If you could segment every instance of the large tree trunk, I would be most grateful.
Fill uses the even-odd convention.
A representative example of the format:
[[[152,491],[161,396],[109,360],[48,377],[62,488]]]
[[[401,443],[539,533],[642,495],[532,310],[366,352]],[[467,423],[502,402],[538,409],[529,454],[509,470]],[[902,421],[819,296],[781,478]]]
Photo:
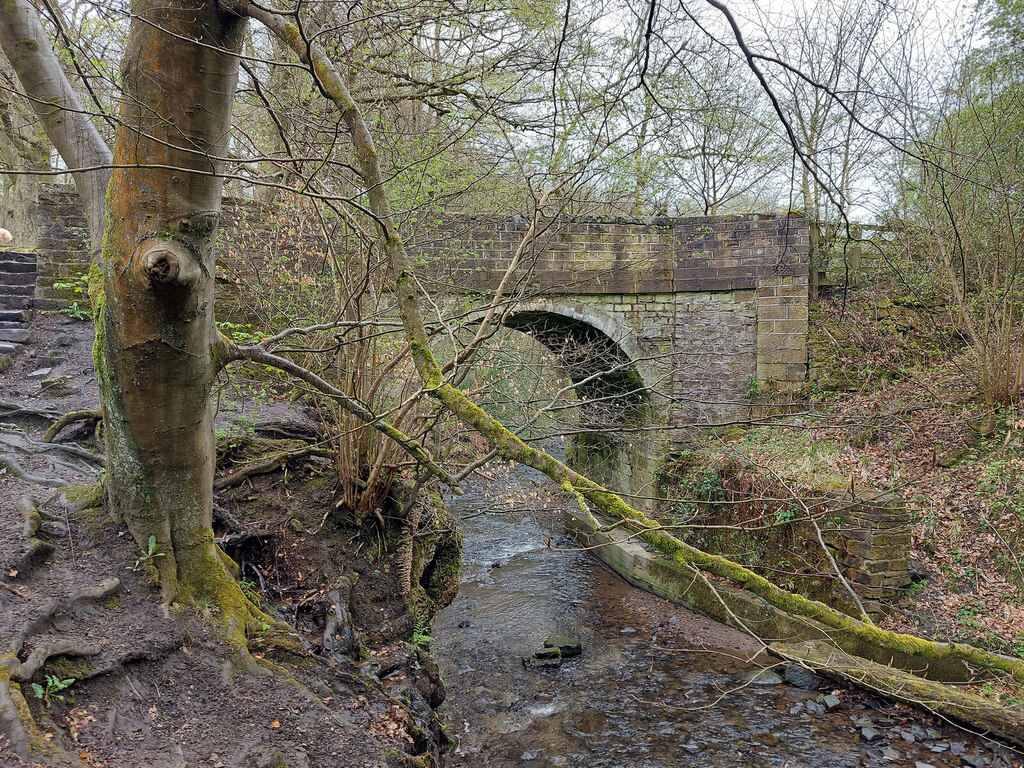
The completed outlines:
[[[154,557],[166,600],[213,592],[225,609],[227,574],[211,530],[214,440],[209,391],[220,366],[219,337],[214,321],[214,246],[223,189],[219,158],[226,155],[243,28],[243,20],[208,0],[137,0],[122,69],[125,96],[115,143],[115,166],[107,197],[107,220],[102,257],[102,280],[93,300],[99,310],[95,354],[105,420],[109,500],[143,551],[149,551],[149,538],[155,535],[158,557]]]

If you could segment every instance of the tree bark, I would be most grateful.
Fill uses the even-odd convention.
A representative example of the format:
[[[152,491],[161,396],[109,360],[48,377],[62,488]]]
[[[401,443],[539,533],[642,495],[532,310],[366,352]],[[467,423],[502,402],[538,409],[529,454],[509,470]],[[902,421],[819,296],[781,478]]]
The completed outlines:
[[[16,247],[22,250],[35,249],[38,226],[38,201],[39,183],[43,177],[32,173],[48,171],[51,145],[38,123],[35,115],[16,93],[16,76],[5,61],[0,61],[0,120],[0,162],[6,170],[13,171],[3,177],[3,206],[0,210],[0,225],[12,233]]]
[[[227,614],[238,596],[212,535],[212,495],[215,448],[209,391],[220,366],[223,347],[214,320],[214,247],[223,187],[218,158],[226,154],[244,22],[211,1],[137,0],[122,69],[124,94],[115,143],[115,167],[109,187],[101,276],[93,282],[103,286],[93,295],[98,311],[95,357],[104,413],[110,502],[144,552],[152,535],[162,556],[154,559],[166,601],[204,594],[215,597]]]

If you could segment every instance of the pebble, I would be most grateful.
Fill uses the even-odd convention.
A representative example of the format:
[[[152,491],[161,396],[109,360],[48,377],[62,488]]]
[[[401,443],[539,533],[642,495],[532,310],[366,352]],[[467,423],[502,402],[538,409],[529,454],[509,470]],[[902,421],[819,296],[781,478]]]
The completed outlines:
[[[37,369],[27,374],[27,378],[43,378],[49,375],[53,368],[48,367],[44,368]]]
[[[915,768],[935,768],[935,766],[931,764],[919,761],[915,761]]]
[[[821,702],[825,709],[825,710],[830,712],[838,709],[841,705],[841,700],[833,694],[828,694],[822,698]]]
[[[887,747],[882,750],[882,757],[886,760],[891,761],[895,761],[901,759],[902,755],[898,752],[890,747]]]
[[[861,727],[861,737],[865,742],[872,743],[881,739],[883,735],[876,729],[869,726]]]

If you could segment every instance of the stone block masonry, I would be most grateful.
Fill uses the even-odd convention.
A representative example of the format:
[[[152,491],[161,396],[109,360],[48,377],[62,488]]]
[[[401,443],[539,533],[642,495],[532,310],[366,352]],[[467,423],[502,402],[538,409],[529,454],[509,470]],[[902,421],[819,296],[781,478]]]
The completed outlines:
[[[887,606],[892,604],[909,584],[908,557],[912,541],[912,517],[901,497],[895,494],[877,493],[851,499],[848,493],[825,504],[826,509],[832,508],[835,512],[825,514],[839,524],[830,526],[822,522],[821,528],[824,541],[833,551],[836,561],[861,598],[868,613],[876,617],[885,613]]]
[[[747,395],[752,379],[781,391],[797,389],[807,376],[808,272],[810,237],[807,221],[795,214],[747,214],[727,216],[643,219],[603,218],[567,218],[550,221],[536,241],[527,244],[510,283],[515,298],[524,306],[591,325],[623,349],[653,394],[660,421],[671,427],[720,424],[749,418],[753,412]],[[495,289],[522,242],[528,225],[519,217],[500,219],[453,219],[415,227],[402,233],[421,267],[421,281],[438,294],[483,299]],[[74,285],[87,271],[88,236],[83,210],[72,187],[48,185],[40,193],[35,307],[54,308],[82,299],[72,287],[54,288],[54,284]],[[266,220],[257,204],[226,200],[223,221],[227,239],[259,248],[259,238],[235,238],[232,233],[251,233],[253,223]],[[299,269],[315,273],[319,268],[306,257],[284,255]]]
[[[38,203],[39,225],[37,235],[37,275],[33,306],[46,309],[65,307],[75,300],[84,305],[88,303],[88,297],[77,293],[75,287],[54,288],[54,286],[84,286],[83,280],[88,271],[89,235],[84,210],[73,187],[62,185],[42,185]]]
[[[627,349],[645,380],[671,406],[666,421],[673,426],[721,423],[749,418],[752,413],[747,395],[752,379],[781,391],[796,390],[807,376],[808,273],[810,237],[807,221],[794,214],[748,214],[744,215],[643,220],[611,219],[568,219],[555,221],[525,250],[511,282],[517,298],[540,310],[546,305],[553,314],[575,311]],[[437,293],[486,295],[495,290],[528,229],[523,219],[449,221],[410,232],[408,237],[426,257],[424,281]]]

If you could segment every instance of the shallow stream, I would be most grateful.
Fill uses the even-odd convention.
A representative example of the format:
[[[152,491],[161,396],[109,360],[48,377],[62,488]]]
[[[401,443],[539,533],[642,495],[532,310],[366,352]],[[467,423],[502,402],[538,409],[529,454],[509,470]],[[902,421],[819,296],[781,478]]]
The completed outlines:
[[[541,480],[519,468],[507,478],[447,500],[462,522],[465,540],[463,581],[457,600],[435,620],[432,647],[450,691],[445,711],[461,744],[448,760],[451,766],[589,766],[648,768],[672,766],[815,768],[850,766],[1005,766],[1022,764],[984,745],[980,739],[924,717],[868,699],[865,695],[839,690],[840,707],[829,713],[815,703],[830,690],[809,691],[783,683],[749,683],[758,645],[740,633],[628,585],[560,534],[560,514],[538,511],[537,492]],[[522,662],[552,634],[581,640],[583,654],[553,667],[529,668]]]

